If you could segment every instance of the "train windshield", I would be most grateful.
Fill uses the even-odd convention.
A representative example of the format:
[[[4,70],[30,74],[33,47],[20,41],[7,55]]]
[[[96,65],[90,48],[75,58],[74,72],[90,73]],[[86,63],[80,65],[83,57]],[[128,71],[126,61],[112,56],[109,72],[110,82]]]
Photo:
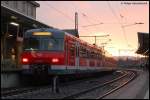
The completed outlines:
[[[64,45],[64,39],[60,38],[47,37],[43,36],[45,37],[38,36],[36,37],[28,37],[24,38],[24,50],[30,50],[28,51],[32,50],[45,51],[63,51]]]

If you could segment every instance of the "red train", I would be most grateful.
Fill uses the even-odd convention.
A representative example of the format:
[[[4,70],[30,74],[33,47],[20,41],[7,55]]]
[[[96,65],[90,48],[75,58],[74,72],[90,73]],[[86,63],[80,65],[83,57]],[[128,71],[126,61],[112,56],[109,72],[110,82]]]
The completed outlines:
[[[93,72],[98,71],[111,70],[116,68],[116,62],[113,58],[109,58],[105,56],[104,50],[102,48],[98,48],[97,46],[89,44],[88,43],[83,41],[78,38],[63,31],[55,29],[43,28],[39,28],[41,29],[33,29],[29,30],[25,33],[24,40],[23,48],[24,50],[22,54],[21,55],[21,60],[23,72],[25,74],[46,73],[50,75],[51,74],[73,74],[80,73]]]

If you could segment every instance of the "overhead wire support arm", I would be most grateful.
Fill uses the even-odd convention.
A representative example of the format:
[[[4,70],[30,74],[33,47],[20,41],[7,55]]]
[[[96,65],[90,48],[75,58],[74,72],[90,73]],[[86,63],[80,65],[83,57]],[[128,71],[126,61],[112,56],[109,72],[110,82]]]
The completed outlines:
[[[141,24],[145,24],[141,22],[137,23],[136,21],[134,24],[124,25],[121,27],[128,27],[134,25]]]
[[[102,35],[100,36],[78,36],[81,37],[106,37],[110,35]]]
[[[81,37],[94,37],[95,39],[95,43],[94,43],[96,46],[96,37],[106,37],[110,35],[108,33],[107,35],[95,36],[78,36]]]
[[[101,23],[88,25],[84,26],[81,27],[87,27],[100,25],[105,23],[102,22]]]

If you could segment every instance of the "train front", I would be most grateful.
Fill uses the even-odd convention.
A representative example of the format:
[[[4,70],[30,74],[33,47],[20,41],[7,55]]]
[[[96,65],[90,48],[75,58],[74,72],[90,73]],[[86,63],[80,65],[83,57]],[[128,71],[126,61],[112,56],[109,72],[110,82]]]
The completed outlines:
[[[28,30],[25,34],[23,44],[23,51],[21,55],[21,61],[23,72],[23,74],[33,75],[37,75],[47,74],[45,75],[51,74],[55,74],[57,73],[59,68],[55,67],[56,68],[52,68],[52,66],[60,65],[64,65],[64,34],[56,30],[52,29],[31,29],[33,30]]]

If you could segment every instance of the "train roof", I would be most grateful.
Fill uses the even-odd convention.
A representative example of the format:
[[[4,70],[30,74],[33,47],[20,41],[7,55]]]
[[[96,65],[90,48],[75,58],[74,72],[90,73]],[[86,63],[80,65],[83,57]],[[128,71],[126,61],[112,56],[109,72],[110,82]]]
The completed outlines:
[[[26,31],[25,34],[26,37],[31,36],[32,36],[32,33],[35,32],[51,32],[53,35],[53,37],[58,38],[64,38],[65,32],[57,29],[45,28],[39,28],[37,29],[31,29]]]
[[[85,41],[80,39],[81,38],[77,38],[77,37],[67,33],[65,33],[66,35],[70,37],[76,39],[74,40],[81,42],[79,43],[83,45],[81,46],[89,46],[90,48],[89,49],[95,48],[92,50],[96,50],[94,49],[102,51],[102,47],[99,47],[96,45],[91,44]]]
[[[84,41],[79,38],[76,37],[76,36],[69,34],[69,33],[62,30],[57,29],[45,28],[39,28],[37,29],[31,29],[26,31],[25,36],[26,37],[30,36],[28,37],[32,36],[32,33],[35,32],[49,32],[53,33],[53,37],[56,38],[64,38],[65,34],[66,35],[77,40],[77,41],[81,41],[79,42],[86,46],[88,45],[90,48],[101,49],[102,49],[102,48],[95,45],[89,44],[88,42]]]

